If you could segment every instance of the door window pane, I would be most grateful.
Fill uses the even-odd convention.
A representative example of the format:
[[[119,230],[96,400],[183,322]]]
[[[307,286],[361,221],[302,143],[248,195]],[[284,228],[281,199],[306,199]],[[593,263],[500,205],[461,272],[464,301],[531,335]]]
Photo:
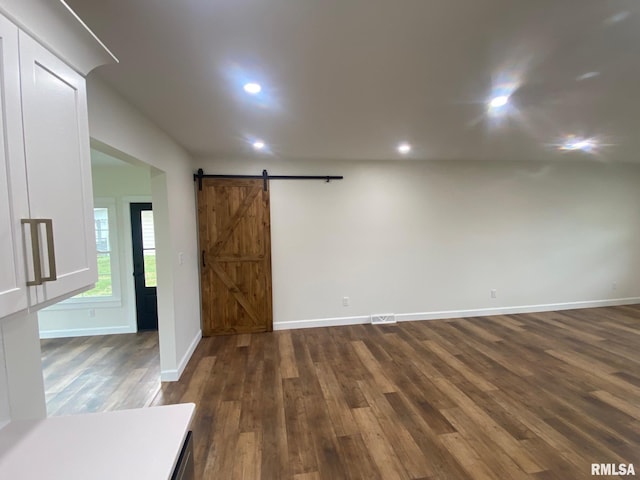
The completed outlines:
[[[144,250],[143,254],[144,262],[144,269],[145,287],[157,287],[156,264],[156,254],[155,249],[150,249],[148,250]]]
[[[153,211],[149,210],[143,210],[141,213],[142,235],[143,250],[151,249],[155,249],[154,224]]]
[[[142,240],[144,267],[144,271],[145,287],[157,287],[156,266],[156,253],[155,248],[154,225],[153,210],[142,210],[141,214]]]

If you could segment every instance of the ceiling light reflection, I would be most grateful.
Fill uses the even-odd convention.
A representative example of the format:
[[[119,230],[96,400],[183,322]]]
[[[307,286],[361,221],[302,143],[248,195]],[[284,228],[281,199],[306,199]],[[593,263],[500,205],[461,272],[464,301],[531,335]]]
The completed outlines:
[[[613,25],[615,24],[623,21],[629,17],[631,13],[628,11],[621,11],[606,19],[605,22],[606,25]]]
[[[596,153],[600,145],[597,138],[593,137],[587,138],[574,135],[568,135],[557,147],[562,151],[581,151],[587,153]]]
[[[582,81],[596,77],[600,75],[600,72],[592,71],[594,72],[588,72],[581,75],[576,78],[576,81]]]
[[[510,74],[505,72],[496,76],[492,86],[491,93],[486,101],[486,107],[489,117],[498,122],[502,119],[516,114],[517,110],[512,101],[512,97],[521,85],[522,81],[519,76]]]

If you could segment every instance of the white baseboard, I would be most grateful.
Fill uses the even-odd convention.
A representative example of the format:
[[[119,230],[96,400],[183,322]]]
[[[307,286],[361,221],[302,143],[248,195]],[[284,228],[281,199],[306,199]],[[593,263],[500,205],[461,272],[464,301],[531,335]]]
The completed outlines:
[[[603,300],[574,302],[520,306],[458,310],[436,311],[416,313],[395,314],[397,322],[408,321],[414,321],[486,316],[553,311],[610,306],[614,306],[634,304],[640,304],[640,297]],[[289,321],[274,323],[274,330],[281,330],[353,325],[370,323],[370,315],[359,316]]]
[[[117,327],[107,327],[91,328],[71,329],[49,330],[40,331],[39,334],[40,339],[63,338],[73,337],[106,335],[119,334],[136,333],[136,328],[129,326],[119,326]]]
[[[476,309],[428,312],[405,314],[396,314],[397,321],[409,321],[432,320],[453,318],[476,317],[524,313],[529,313],[555,311],[586,308],[595,308],[599,307],[624,305],[640,303],[640,297],[604,300],[573,302],[518,306]]]
[[[200,329],[194,337],[189,347],[183,356],[179,364],[177,369],[169,370],[162,370],[160,378],[162,382],[170,382],[179,380],[184,370],[195,350],[202,338],[202,331]]]
[[[354,316],[350,317],[342,317],[318,319],[302,320],[279,322],[273,325],[274,330],[285,330],[294,329],[313,328],[335,326],[341,326],[361,324],[365,324],[370,323],[370,316]]]

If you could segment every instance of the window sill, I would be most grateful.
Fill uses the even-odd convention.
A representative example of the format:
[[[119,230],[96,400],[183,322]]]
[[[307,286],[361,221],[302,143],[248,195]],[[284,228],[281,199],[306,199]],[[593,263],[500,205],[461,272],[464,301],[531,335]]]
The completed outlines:
[[[106,297],[102,298],[98,297],[84,297],[86,298],[70,299],[60,302],[49,307],[45,310],[54,311],[88,309],[97,309],[118,308],[122,307],[122,300],[118,297]]]

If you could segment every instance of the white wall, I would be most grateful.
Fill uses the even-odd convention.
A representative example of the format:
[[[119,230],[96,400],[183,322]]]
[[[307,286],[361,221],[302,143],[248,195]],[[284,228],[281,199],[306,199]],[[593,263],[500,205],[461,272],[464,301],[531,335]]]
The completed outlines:
[[[138,198],[142,201],[151,201],[151,185],[149,168],[114,161],[113,166],[100,166],[92,165],[93,197],[115,201],[116,223],[116,240],[112,245],[118,262],[117,269],[112,270],[115,291],[120,293],[118,301],[82,303],[63,302],[42,310],[38,314],[41,338],[50,338],[120,333],[129,333],[137,331],[134,282],[132,274],[131,235],[129,203],[133,198]]]
[[[93,147],[118,158],[133,162],[140,161],[152,167],[151,181],[156,237],[162,239],[158,244],[158,307],[162,380],[177,379],[200,338],[200,310],[197,247],[196,212],[194,202],[194,187],[192,179],[191,158],[183,149],[112,90],[91,74],[88,79],[89,121]],[[183,252],[183,265],[178,261]]]
[[[194,168],[203,167],[206,173],[260,174],[264,167],[272,174],[344,175],[346,179],[328,184],[317,181],[271,181],[271,198],[274,328],[365,322],[367,315],[378,313],[401,313],[401,320],[554,309],[640,301],[640,165],[610,165],[601,163],[443,162],[288,162],[267,158],[260,160],[194,162]],[[344,296],[350,297],[350,307],[341,305]],[[490,289],[497,289],[497,298],[491,298]]]

